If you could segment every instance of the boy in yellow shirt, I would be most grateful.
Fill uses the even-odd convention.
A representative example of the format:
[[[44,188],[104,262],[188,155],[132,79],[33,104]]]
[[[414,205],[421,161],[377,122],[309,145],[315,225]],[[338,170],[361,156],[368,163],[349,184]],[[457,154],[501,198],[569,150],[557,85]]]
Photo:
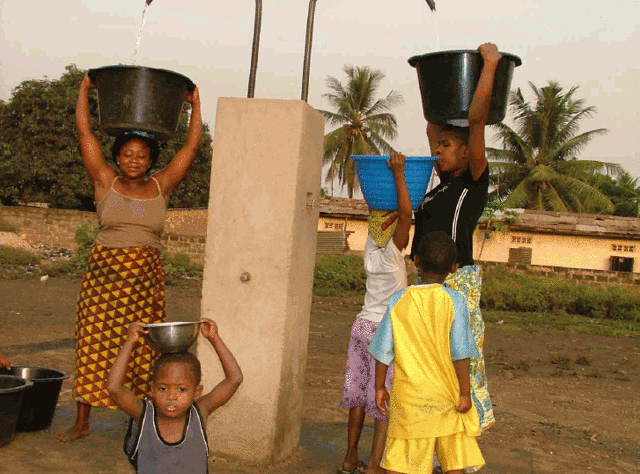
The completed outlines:
[[[422,283],[396,292],[391,298],[388,309],[368,349],[376,360],[376,404],[381,412],[389,415],[389,424],[382,465],[389,473],[406,473],[419,474],[432,472],[434,449],[444,472],[462,474],[465,467],[478,469],[485,463],[475,438],[480,434],[479,418],[470,395],[469,358],[478,354],[470,327],[466,301],[461,294],[443,285],[445,277],[456,269],[457,252],[455,244],[449,235],[443,232],[430,232],[419,242],[416,259]],[[395,369],[392,392],[390,396],[384,384],[387,368],[392,361]]]

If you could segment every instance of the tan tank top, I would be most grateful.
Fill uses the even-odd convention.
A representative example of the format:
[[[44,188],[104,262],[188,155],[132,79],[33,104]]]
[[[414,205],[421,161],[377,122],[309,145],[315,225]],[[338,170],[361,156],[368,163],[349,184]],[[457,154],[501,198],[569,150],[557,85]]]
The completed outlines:
[[[166,212],[166,204],[161,192],[160,186],[156,179],[152,177],[158,188],[158,196],[150,199],[142,199],[125,196],[114,189],[113,185],[118,178],[116,177],[112,183],[111,187],[97,205],[97,214],[99,226],[99,232],[96,238],[96,243],[112,248],[118,248],[144,246],[150,246],[162,249],[161,238],[164,227]]]

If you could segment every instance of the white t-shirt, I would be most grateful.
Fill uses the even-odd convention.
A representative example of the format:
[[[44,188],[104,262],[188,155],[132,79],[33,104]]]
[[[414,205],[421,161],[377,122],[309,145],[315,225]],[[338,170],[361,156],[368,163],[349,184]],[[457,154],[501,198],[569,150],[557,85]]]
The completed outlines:
[[[371,236],[368,235],[364,252],[364,267],[367,275],[366,288],[363,308],[356,318],[363,318],[377,323],[381,321],[386,311],[391,295],[396,291],[407,287],[407,280],[406,267],[402,250],[398,250],[392,238],[384,249],[377,246]]]

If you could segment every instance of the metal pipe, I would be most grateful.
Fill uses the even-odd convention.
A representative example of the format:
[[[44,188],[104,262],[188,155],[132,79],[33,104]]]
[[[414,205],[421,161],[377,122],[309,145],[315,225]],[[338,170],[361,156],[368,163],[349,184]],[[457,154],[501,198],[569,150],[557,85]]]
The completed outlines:
[[[261,26],[262,10],[262,0],[256,0],[254,24],[253,42],[249,80],[247,96],[249,98],[254,98],[258,59],[259,43]]]
[[[312,39],[313,33],[314,19],[316,0],[310,0],[309,5],[307,22],[306,35],[304,58],[303,71],[302,86],[301,99],[306,102],[308,98],[309,78],[311,55]]]

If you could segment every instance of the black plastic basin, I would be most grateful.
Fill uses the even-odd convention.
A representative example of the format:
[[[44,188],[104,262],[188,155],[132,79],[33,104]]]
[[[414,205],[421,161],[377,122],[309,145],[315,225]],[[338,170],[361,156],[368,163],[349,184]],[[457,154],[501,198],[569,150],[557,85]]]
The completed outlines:
[[[137,130],[154,133],[161,142],[168,141],[176,131],[184,101],[185,93],[195,88],[195,84],[185,76],[168,70],[136,66],[117,65],[88,70],[88,75],[97,84],[99,107],[100,125],[109,134],[114,136],[129,130]]]
[[[472,97],[479,80],[483,64],[483,60],[479,51],[469,50],[439,52],[411,57],[408,61],[417,71],[422,101],[424,117],[430,122],[441,124],[450,121],[467,120]],[[511,54],[503,53],[496,70],[488,120],[487,124],[496,124],[505,119],[514,67],[522,64],[521,58]]]
[[[10,442],[15,432],[19,416],[22,401],[25,390],[32,386],[32,382],[24,379],[9,375],[0,375],[0,446],[4,445]]]
[[[22,366],[11,366],[10,372],[3,368],[3,372],[30,381],[31,385],[24,390],[20,411],[16,426],[16,432],[36,431],[48,428],[52,422],[63,380],[69,377],[68,373],[49,368]]]

